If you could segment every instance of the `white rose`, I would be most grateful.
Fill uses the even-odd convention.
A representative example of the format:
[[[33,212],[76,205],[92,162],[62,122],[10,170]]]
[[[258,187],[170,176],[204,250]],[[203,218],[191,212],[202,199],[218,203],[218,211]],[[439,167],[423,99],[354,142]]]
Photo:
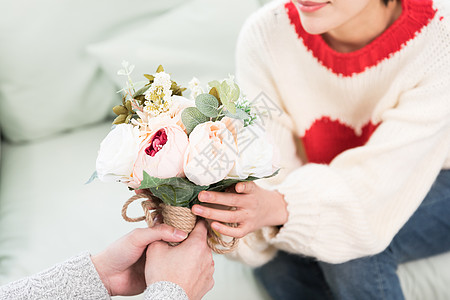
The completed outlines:
[[[237,153],[237,146],[232,133],[227,128],[225,124],[219,121],[215,122],[209,121],[196,126],[189,137],[189,145],[185,155],[184,164],[184,171],[187,178],[191,181],[198,185],[209,185],[218,182],[223,179],[230,171],[233,168]]]
[[[234,167],[230,172],[229,177],[234,178],[245,179],[250,176],[258,177],[259,178],[271,175],[275,170],[274,163],[275,165],[277,159],[274,145],[271,142],[268,136],[262,127],[256,124],[245,127],[238,132],[237,137],[238,156]]]
[[[122,181],[128,181],[132,172],[134,163],[137,157],[139,149],[139,146],[142,140],[139,136],[139,130],[135,127],[129,124],[120,124],[115,127],[105,138],[101,143],[96,162],[97,175],[100,180],[105,182]]]

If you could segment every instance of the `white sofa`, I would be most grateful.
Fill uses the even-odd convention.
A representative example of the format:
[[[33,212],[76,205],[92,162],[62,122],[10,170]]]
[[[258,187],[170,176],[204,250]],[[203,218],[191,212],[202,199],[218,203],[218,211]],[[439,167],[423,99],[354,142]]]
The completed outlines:
[[[112,117],[109,112],[112,105],[121,101],[115,93],[123,79],[115,75],[123,58],[137,65],[133,78],[138,79],[143,72],[152,72],[161,62],[184,87],[193,74],[204,80],[221,78],[233,72],[233,50],[239,29],[247,15],[259,7],[262,1],[252,0],[199,0],[183,1],[179,0],[153,1],[136,0],[118,1],[44,1],[16,0],[0,2],[0,11],[7,12],[0,22],[0,123],[3,134],[0,156],[0,284],[34,273],[85,250],[95,253],[135,227],[142,227],[146,224],[127,223],[121,219],[120,212],[123,203],[130,195],[125,186],[96,182],[84,185],[94,169],[99,143],[109,130]],[[400,266],[399,274],[407,299],[450,299],[450,256],[448,254]],[[256,283],[249,268],[216,255],[215,287],[204,299],[269,299],[262,288]],[[140,215],[140,209],[137,205],[131,209],[130,214]]]

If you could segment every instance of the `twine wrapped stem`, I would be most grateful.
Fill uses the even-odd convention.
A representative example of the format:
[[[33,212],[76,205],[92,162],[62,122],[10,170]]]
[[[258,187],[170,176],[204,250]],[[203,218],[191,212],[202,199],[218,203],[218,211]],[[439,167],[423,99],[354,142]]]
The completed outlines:
[[[190,233],[195,226],[197,220],[197,216],[193,214],[189,208],[185,207],[179,207],[167,205],[157,198],[153,197],[149,191],[144,190],[144,192],[130,197],[124,204],[122,210],[122,216],[126,222],[137,222],[145,220],[149,228],[152,227],[156,224],[155,220],[158,215],[162,215],[163,223],[172,226],[185,232]],[[227,242],[223,240],[221,236],[211,228],[208,223],[208,233],[209,237],[207,241],[209,246],[215,253],[222,254],[233,251],[237,247],[238,239],[234,238]],[[127,213],[128,207],[131,203],[142,198],[143,200],[141,204],[144,211],[144,216],[133,218],[128,217]],[[178,245],[180,243],[168,243],[172,246]],[[237,226],[237,224],[227,224],[233,226]]]

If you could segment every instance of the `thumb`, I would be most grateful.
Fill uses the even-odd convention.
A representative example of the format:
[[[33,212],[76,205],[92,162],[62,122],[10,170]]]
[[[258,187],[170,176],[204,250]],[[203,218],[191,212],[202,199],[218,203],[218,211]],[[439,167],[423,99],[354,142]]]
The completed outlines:
[[[139,248],[144,248],[148,245],[155,241],[162,240],[168,242],[181,242],[187,237],[187,233],[165,224],[160,224],[150,228],[140,228],[136,229],[131,232],[129,237],[131,240],[130,242]]]
[[[203,241],[205,242],[207,238],[207,231],[206,222],[203,220],[199,220],[196,225],[192,232],[190,233],[189,238],[185,241],[193,241],[198,242],[198,240]]]

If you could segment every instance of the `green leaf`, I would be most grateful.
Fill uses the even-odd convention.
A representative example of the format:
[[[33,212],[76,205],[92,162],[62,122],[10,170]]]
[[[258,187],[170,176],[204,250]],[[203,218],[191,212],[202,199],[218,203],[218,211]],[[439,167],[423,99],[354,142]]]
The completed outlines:
[[[156,71],[156,73],[164,72],[164,69],[162,65],[159,65]]]
[[[86,185],[91,183],[93,181],[98,178],[98,176],[97,171],[94,171],[94,172],[86,183],[85,183]]]
[[[183,110],[181,117],[183,123],[186,128],[188,134],[190,134],[195,127],[199,124],[209,121],[209,118],[202,113],[198,108],[194,107],[188,107]]]
[[[149,74],[144,74],[143,76],[146,78],[151,82],[155,81],[154,80],[154,76]]]
[[[214,191],[221,192],[225,191],[228,187],[242,181],[246,181],[245,180],[235,179],[225,179],[211,185],[207,190],[210,191]]]
[[[231,118],[243,120],[249,119],[250,117],[245,111],[239,108],[236,108],[236,113],[232,114],[232,113],[228,111],[224,111],[225,116],[227,116]]]
[[[213,117],[217,117],[219,112],[218,111],[219,103],[217,99],[212,95],[204,93],[197,96],[195,100],[195,104],[199,111],[206,116],[211,118]]]
[[[245,179],[225,179],[209,186],[199,186],[185,178],[178,177],[174,177],[163,179],[150,176],[144,170],[140,188],[138,189],[149,189],[153,195],[168,205],[186,207],[192,207],[193,204],[198,203],[198,194],[203,190],[223,192],[226,188],[239,182],[253,181],[259,179],[272,177],[278,174],[279,170],[278,170],[271,175],[260,178],[251,176]]]
[[[133,98],[136,98],[142,95],[149,89],[151,85],[149,84],[146,85],[138,90],[138,92],[137,90],[133,96]]]
[[[216,87],[212,87],[209,92],[209,94],[213,96],[218,100],[219,104],[221,104],[220,95],[219,97],[218,91]]]
[[[124,123],[127,117],[127,115],[125,114],[120,114],[122,115],[117,116],[113,122],[113,124],[117,125],[120,124]]]
[[[220,87],[220,82],[216,80],[209,82],[208,85],[213,88],[214,86],[218,91]]]
[[[237,84],[230,78],[220,82],[216,80],[208,83],[212,88],[216,88],[220,98],[220,100],[223,104],[231,113],[236,114],[236,107],[234,102],[238,99],[240,94],[240,90]]]
[[[243,182],[254,181],[259,179],[268,178],[275,176],[278,174],[279,170],[277,170],[277,171],[270,175],[264,177],[258,178],[260,177],[249,176],[248,178],[244,179],[225,179],[211,185],[210,186],[207,190],[209,191],[213,191],[222,192],[226,190],[229,187],[239,182]]]
[[[165,204],[175,206],[189,207],[194,200],[197,199],[199,192],[208,188],[208,186],[198,186],[191,182],[185,178],[175,177],[163,179],[150,176],[144,171],[143,175],[143,179],[139,188],[140,189],[149,189],[154,196],[162,200]]]
[[[229,101],[231,102],[235,102],[239,98],[240,92],[239,86],[231,79],[226,79],[221,83],[221,87],[223,91],[226,95],[227,96]]]
[[[128,112],[127,108],[122,105],[118,105],[113,107],[113,111],[116,115],[127,114]]]

